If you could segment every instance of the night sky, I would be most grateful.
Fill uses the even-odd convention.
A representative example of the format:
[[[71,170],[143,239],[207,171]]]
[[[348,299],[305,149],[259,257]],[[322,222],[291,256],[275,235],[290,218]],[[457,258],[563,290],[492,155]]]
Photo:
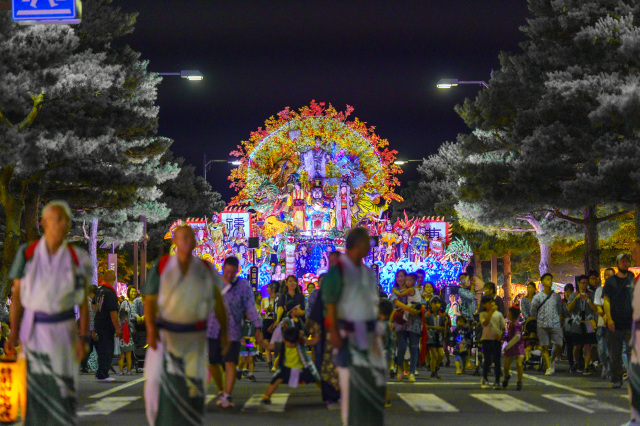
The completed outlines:
[[[166,77],[159,87],[160,134],[174,139],[172,149],[177,156],[183,156],[202,173],[202,158],[230,159],[229,153],[267,118],[288,106],[297,109],[313,99],[333,104],[340,111],[348,104],[355,107],[354,115],[376,128],[376,132],[388,140],[400,159],[419,159],[434,153],[440,144],[468,129],[452,108],[478,91],[480,86],[462,86],[449,90],[438,90],[435,86],[439,78],[458,78],[462,80],[489,80],[492,68],[497,68],[499,51],[515,51],[523,37],[517,28],[525,23],[527,11],[525,0],[370,1],[224,1],[199,0],[181,1],[115,1],[125,10],[139,12],[136,30],[126,41],[150,61],[148,70],[158,72],[174,72],[183,69],[199,69],[206,80],[193,83],[177,77]],[[227,178],[231,165],[217,162],[208,173],[208,181],[228,201],[233,194]],[[416,162],[403,166],[405,174],[400,177],[403,183],[417,179]]]

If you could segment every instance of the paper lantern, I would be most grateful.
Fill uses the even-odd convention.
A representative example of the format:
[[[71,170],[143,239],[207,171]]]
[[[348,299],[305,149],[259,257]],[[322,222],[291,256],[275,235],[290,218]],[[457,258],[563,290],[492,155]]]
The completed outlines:
[[[0,359],[0,423],[13,423],[17,421],[19,417],[24,418],[26,407],[26,360],[24,356],[20,356],[15,360],[6,360]]]

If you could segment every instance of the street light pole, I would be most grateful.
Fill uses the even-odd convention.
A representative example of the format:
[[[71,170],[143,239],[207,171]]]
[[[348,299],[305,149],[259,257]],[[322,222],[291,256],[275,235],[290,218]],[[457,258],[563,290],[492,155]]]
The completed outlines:
[[[203,156],[203,176],[206,182],[207,176],[207,172],[212,163],[228,163],[234,166],[239,166],[241,163],[238,161],[231,161],[218,159],[214,159],[207,161],[206,157],[206,153],[204,153]]]
[[[484,81],[461,81],[457,79],[441,79],[437,84],[437,88],[442,89],[449,89],[453,87],[457,86],[461,84],[481,85],[485,88],[488,88],[488,84]]]
[[[165,76],[179,76],[188,80],[193,81],[198,81],[203,80],[203,75],[200,71],[196,70],[183,70],[179,72],[159,72],[158,75]]]

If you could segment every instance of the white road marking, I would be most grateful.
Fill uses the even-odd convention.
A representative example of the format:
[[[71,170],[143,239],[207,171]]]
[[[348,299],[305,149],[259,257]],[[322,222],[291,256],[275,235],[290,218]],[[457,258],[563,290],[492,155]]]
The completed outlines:
[[[545,384],[549,386],[553,386],[558,388],[579,394],[585,396],[595,396],[596,394],[592,392],[588,391],[581,390],[574,387],[569,386],[560,384],[549,380],[542,379],[538,377],[527,374],[523,374],[524,378],[535,381]]]
[[[102,398],[113,393],[115,393],[121,390],[132,386],[145,380],[147,380],[143,377],[142,377],[123,384],[107,390],[91,396],[89,398],[95,399],[100,398]]]
[[[602,411],[610,411],[622,413],[628,413],[630,410],[592,398],[586,398],[582,396],[570,394],[543,394],[542,396],[551,400],[579,410],[591,414]]]
[[[256,412],[254,411],[267,412],[284,412],[287,401],[290,394],[286,393],[276,393],[271,396],[271,404],[267,405],[261,405],[260,402],[262,399],[262,394],[256,394],[252,395],[242,408],[243,412],[249,411]]]
[[[503,412],[545,412],[546,410],[508,395],[499,393],[484,393],[480,394],[471,394],[471,396]]]
[[[78,416],[107,415],[141,398],[133,396],[131,397],[107,397],[86,406],[82,410],[78,412]]]
[[[444,382],[433,380],[434,381],[419,382],[409,383],[408,381],[400,382],[387,382],[387,385],[399,385],[422,386],[431,386],[438,385],[443,386],[441,385],[448,386],[475,386],[480,387],[480,382],[476,380],[472,382],[468,381],[458,382]]]
[[[404,400],[414,411],[419,412],[458,412],[459,410],[454,406],[445,401],[434,394],[424,393],[398,393],[398,396]]]

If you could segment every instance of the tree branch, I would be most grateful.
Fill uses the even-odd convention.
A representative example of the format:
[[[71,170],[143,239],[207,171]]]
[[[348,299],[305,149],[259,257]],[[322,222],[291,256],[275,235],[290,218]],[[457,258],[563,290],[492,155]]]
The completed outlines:
[[[599,223],[609,220],[610,220],[623,215],[629,213],[629,210],[625,210],[615,213],[599,218],[598,218],[596,222]]]
[[[86,231],[86,220],[83,220],[82,228],[84,236],[85,239],[89,240],[90,238]]]
[[[572,223],[576,225],[582,226],[586,225],[584,219],[580,219],[571,217],[563,214],[557,209],[553,209],[552,211],[556,218]]]
[[[536,232],[536,230],[532,228],[531,229],[523,228],[499,228],[497,229],[501,231],[512,232]]]
[[[13,125],[2,113],[0,110],[0,123],[2,123],[6,124],[7,127],[12,127]]]
[[[33,102],[33,106],[27,117],[18,125],[18,130],[21,131],[25,128],[31,126],[35,120],[44,102],[45,92],[43,92],[36,96],[32,94],[30,95]]]

